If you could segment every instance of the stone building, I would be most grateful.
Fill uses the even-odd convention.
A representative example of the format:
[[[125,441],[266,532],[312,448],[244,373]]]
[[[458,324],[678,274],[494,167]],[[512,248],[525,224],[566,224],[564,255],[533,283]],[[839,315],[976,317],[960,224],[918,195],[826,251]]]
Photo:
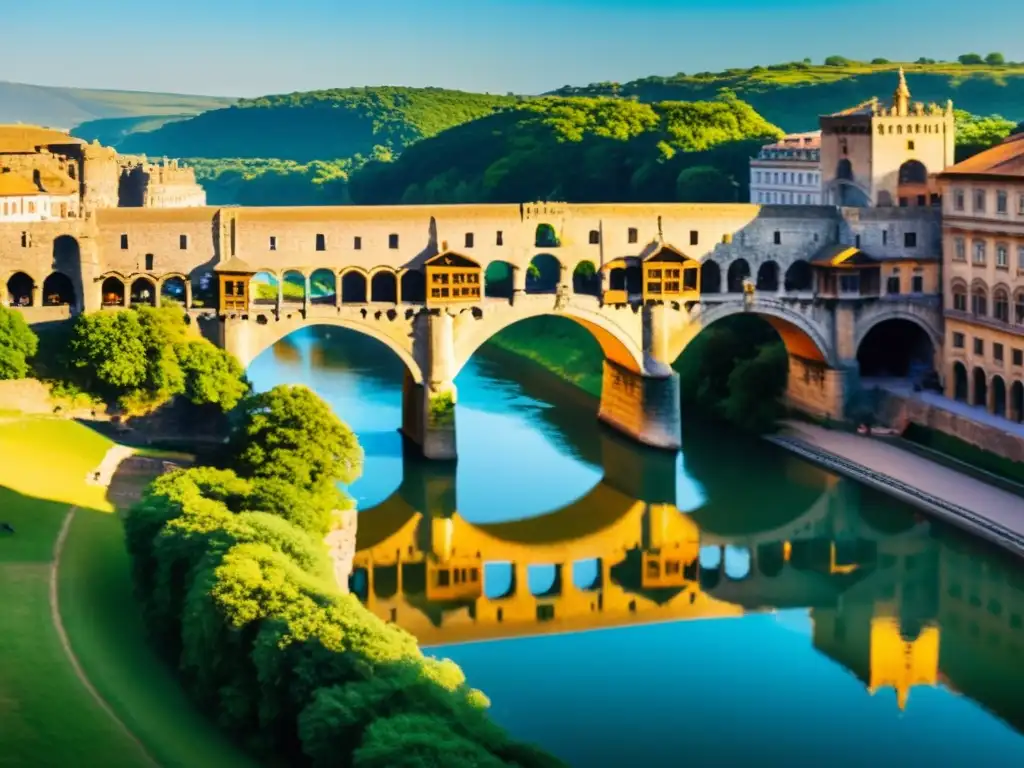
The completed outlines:
[[[1019,135],[947,169],[940,177],[943,190],[944,283],[946,328],[947,396],[986,408],[989,412],[1020,422],[1024,417],[1024,135]]]
[[[787,135],[777,142],[763,146],[756,157],[750,160],[750,203],[821,205],[820,154],[820,131]]]
[[[206,192],[196,181],[194,169],[179,164],[178,160],[165,158],[160,162],[149,162],[144,158],[133,158],[122,167],[119,192],[119,202],[122,207],[166,208],[199,207],[206,205]]]
[[[876,98],[837,113],[821,117],[821,167],[823,203],[847,206],[918,206],[939,204],[939,191],[936,175],[954,162],[955,127],[952,102],[948,100],[944,107],[934,104],[913,103],[902,67],[890,107],[882,106]]]
[[[21,124],[0,126],[0,174],[9,175],[0,182],[7,205],[0,204],[0,220],[18,222],[69,219],[90,216],[98,210],[123,206],[161,208],[205,205],[205,192],[196,182],[193,169],[181,166],[175,160],[149,164],[145,159],[121,156],[113,149],[95,142],[89,143],[58,130]]]

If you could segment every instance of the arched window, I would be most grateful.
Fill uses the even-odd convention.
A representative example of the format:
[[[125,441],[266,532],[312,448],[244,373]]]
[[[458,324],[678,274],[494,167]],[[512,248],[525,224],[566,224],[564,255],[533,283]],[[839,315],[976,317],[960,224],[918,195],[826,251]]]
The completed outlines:
[[[972,289],[971,302],[971,311],[973,315],[980,317],[985,317],[988,315],[987,306],[987,290],[985,286],[979,283],[974,285]]]
[[[974,264],[984,265],[986,258],[986,246],[984,240],[975,240],[973,243],[973,248],[972,259]]]
[[[951,286],[952,300],[952,309],[962,312],[967,312],[967,299],[968,289],[965,283],[955,283]]]
[[[997,287],[993,293],[993,304],[994,316],[996,320],[1007,323],[1009,322],[1009,295],[1007,290],[1002,287]]]
[[[899,169],[898,177],[900,185],[907,184],[923,184],[927,183],[927,170],[922,162],[915,160],[911,160],[902,164]]]
[[[701,270],[701,293],[721,293],[721,271],[719,265],[714,261],[709,259],[703,262]]]

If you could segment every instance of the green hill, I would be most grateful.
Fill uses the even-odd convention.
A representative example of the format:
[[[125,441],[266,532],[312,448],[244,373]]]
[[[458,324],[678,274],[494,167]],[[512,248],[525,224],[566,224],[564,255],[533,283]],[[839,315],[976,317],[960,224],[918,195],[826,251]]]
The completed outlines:
[[[174,94],[42,86],[0,81],[0,123],[28,123],[63,129],[69,129],[88,121],[104,118],[177,115],[191,116],[207,110],[220,108],[235,102],[230,98]]]
[[[230,108],[212,110],[187,120],[169,122],[150,132],[127,134],[116,146],[121,152],[182,157],[221,158],[272,158],[303,162],[369,155],[384,151],[399,151],[414,142],[451,127],[489,114],[496,109],[516,104],[522,97],[469,93],[433,88],[378,87],[340,89],[289,94],[242,100]]]
[[[841,66],[811,65],[804,61],[749,69],[733,69],[718,73],[679,74],[667,77],[653,76],[625,83],[597,83],[582,87],[566,86],[551,93],[562,96],[606,96],[633,97],[646,102],[669,100],[689,101],[712,98],[722,88],[730,89],[771,122],[790,132],[815,129],[819,115],[838,111],[876,96],[886,100],[894,90],[899,63],[869,64],[849,62]],[[943,104],[951,98],[957,108],[978,115],[998,114],[1015,121],[1024,120],[1024,64],[990,65],[964,65],[956,63],[903,63],[913,100]]]
[[[524,102],[513,108],[457,126],[412,145],[393,162],[370,161],[352,176],[347,187],[352,202],[359,204],[489,202],[518,202],[534,199],[554,199],[570,201],[683,200],[731,201],[740,195],[749,157],[761,143],[782,133],[742,101],[725,92],[715,101],[643,103],[624,99],[547,97]]]

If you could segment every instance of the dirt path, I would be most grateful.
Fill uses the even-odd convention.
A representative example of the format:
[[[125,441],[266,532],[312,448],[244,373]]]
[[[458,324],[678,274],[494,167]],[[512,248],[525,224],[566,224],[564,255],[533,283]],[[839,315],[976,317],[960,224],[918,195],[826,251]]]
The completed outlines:
[[[65,516],[54,546],[49,584],[49,598],[51,619],[64,652],[72,666],[75,675],[97,704],[138,749],[146,764],[159,768],[159,763],[155,760],[142,743],[119,717],[96,689],[86,675],[72,647],[61,617],[59,597],[59,576],[61,559],[68,534],[77,510],[77,506],[71,506]],[[97,471],[90,474],[93,484],[102,484],[93,479],[98,476],[106,481],[102,485],[108,484],[116,468],[132,451],[121,446],[115,446],[109,450]]]

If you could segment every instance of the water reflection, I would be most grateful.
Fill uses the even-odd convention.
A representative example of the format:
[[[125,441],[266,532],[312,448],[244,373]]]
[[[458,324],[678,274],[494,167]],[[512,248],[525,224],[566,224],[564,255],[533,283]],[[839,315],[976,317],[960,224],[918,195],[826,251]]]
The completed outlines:
[[[974,765],[984,749],[986,765],[1024,764],[1024,739],[999,721],[1024,730],[1024,571],[1019,563],[955,531],[939,526],[874,492],[837,478],[760,442],[747,443],[684,427],[684,452],[676,455],[642,449],[597,426],[591,400],[497,357],[475,358],[459,378],[459,461],[456,470],[403,457],[399,435],[401,363],[389,356],[370,357],[359,339],[340,347],[328,335],[312,333],[258,359],[250,372],[259,387],[287,380],[312,385],[354,426],[368,452],[366,473],[352,491],[362,500],[353,586],[376,614],[397,623],[463,666],[470,680],[493,699],[493,716],[519,736],[536,741],[577,765],[620,765],[639,760],[675,762],[684,751],[689,764],[899,764]]]

